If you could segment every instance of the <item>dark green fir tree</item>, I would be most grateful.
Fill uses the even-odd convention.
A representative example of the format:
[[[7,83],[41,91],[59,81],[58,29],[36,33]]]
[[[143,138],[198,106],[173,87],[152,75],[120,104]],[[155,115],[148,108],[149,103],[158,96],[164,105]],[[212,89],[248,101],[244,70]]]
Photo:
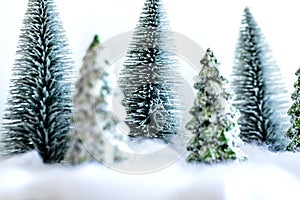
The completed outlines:
[[[291,126],[288,130],[286,136],[291,139],[291,141],[287,147],[287,149],[285,150],[292,151],[300,151],[300,97],[300,70],[299,68],[297,72],[296,73],[296,77],[297,75],[298,79],[294,85],[295,89],[294,93],[292,95],[293,104],[289,110],[288,113],[290,115],[291,119]]]
[[[239,115],[238,111],[232,105],[233,94],[229,87],[229,83],[220,73],[218,67],[219,64],[214,56],[212,51],[208,49],[204,57],[201,61],[202,67],[194,87],[198,92],[193,106],[190,111],[193,117],[191,121],[186,126],[187,129],[191,131],[194,135],[186,149],[191,152],[187,159],[188,162],[196,162],[210,164],[232,161],[242,161],[247,158],[239,148],[242,143],[239,137],[239,133],[240,131],[237,122]]]
[[[146,0],[137,26],[133,35],[132,41],[125,60],[124,67],[120,74],[119,80],[119,84],[124,96],[123,104],[126,108],[127,116],[126,122],[130,129],[129,136],[143,138],[159,138],[168,141],[171,136],[179,132],[179,115],[181,111],[180,102],[176,90],[181,84],[179,70],[179,65],[174,51],[175,47],[173,42],[169,24],[166,18],[165,10],[161,0]]]
[[[239,121],[241,132],[241,136],[242,140],[248,143],[253,143],[259,145],[267,146],[270,150],[279,151],[284,150],[289,140],[284,136],[288,127],[287,109],[288,111],[287,91],[284,85],[280,71],[273,59],[268,45],[261,31],[248,8],[245,8],[241,25],[239,38],[236,50],[235,64],[233,70],[233,89],[236,94],[235,105],[239,110],[241,114]]]
[[[37,150],[45,163],[56,163],[62,160],[66,151],[66,135],[70,129],[70,120],[72,116],[72,93],[71,84],[73,73],[72,61],[69,59],[70,53],[67,47],[67,43],[61,23],[58,16],[58,12],[53,0],[29,0],[17,51],[17,58],[13,67],[13,75],[10,86],[10,91],[3,120],[3,135],[4,151],[6,155],[13,155],[33,150]]]

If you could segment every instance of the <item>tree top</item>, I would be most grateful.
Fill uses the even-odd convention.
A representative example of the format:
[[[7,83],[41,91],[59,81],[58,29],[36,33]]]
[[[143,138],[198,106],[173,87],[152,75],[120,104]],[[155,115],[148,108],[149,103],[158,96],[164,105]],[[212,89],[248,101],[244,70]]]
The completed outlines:
[[[88,49],[90,51],[91,50],[96,46],[100,44],[100,39],[98,35],[96,34],[94,37],[94,38]]]

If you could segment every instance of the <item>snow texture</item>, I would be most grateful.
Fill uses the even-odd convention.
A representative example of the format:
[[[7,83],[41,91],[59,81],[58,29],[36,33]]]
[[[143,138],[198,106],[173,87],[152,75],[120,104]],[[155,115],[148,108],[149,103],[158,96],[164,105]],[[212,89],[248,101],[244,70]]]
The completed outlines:
[[[236,97],[235,106],[239,109],[241,116],[239,120],[239,124],[241,129],[241,138],[246,142],[256,143],[256,144],[269,146],[269,148],[276,151],[280,150],[284,150],[289,140],[284,136],[289,125],[289,120],[287,115],[289,99],[287,95],[288,94],[279,69],[274,60],[270,49],[261,31],[250,12],[249,8],[245,8],[240,30],[240,34],[236,50],[235,64],[233,70],[233,80],[232,84]]]
[[[283,153],[273,153],[261,148],[254,146],[246,146],[242,148],[249,156],[249,161],[242,164],[220,164],[212,166],[208,165],[189,165],[185,163],[185,156],[169,167],[155,173],[136,175],[120,173],[96,163],[88,163],[75,167],[54,166],[44,165],[41,159],[36,152],[31,152],[24,155],[17,156],[0,162],[0,199],[11,200],[37,199],[42,200],[78,200],[87,199],[91,200],[108,199],[129,199],[136,200],[140,199],[173,200],[197,199],[206,200],[270,200],[297,199],[300,195],[300,171],[298,166],[300,165],[300,154],[287,152]],[[147,142],[147,146],[152,143]]]

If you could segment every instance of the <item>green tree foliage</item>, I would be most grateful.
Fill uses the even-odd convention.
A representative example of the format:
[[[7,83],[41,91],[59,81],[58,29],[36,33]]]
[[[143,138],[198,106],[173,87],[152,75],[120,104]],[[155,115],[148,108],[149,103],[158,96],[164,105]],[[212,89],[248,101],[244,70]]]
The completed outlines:
[[[297,72],[296,73],[296,77],[297,75],[298,79],[294,85],[295,89],[294,93],[292,95],[293,104],[289,110],[288,113],[290,115],[291,119],[291,126],[288,130],[286,136],[291,139],[291,141],[287,147],[287,150],[290,151],[300,151],[300,100],[299,96],[300,92],[300,70],[299,68]]]
[[[187,159],[188,162],[197,162],[210,164],[231,161],[241,161],[247,158],[239,148],[242,143],[239,137],[239,128],[237,122],[239,115],[238,111],[232,106],[231,102],[233,95],[229,87],[228,81],[221,75],[218,69],[218,63],[211,50],[209,48],[201,61],[202,69],[194,86],[194,87],[198,92],[193,106],[190,111],[193,117],[191,121],[186,126],[187,129],[192,131],[194,135],[186,149],[191,152]]]

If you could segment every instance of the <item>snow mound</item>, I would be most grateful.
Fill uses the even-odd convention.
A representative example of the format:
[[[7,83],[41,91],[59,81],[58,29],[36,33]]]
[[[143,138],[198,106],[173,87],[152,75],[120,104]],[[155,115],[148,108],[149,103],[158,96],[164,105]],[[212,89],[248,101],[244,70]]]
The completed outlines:
[[[246,146],[242,149],[249,155],[249,161],[241,164],[220,164],[211,166],[207,165],[187,164],[185,161],[186,155],[184,155],[172,165],[163,169],[152,173],[136,174],[121,173],[112,169],[96,163],[87,163],[74,167],[69,167],[58,165],[54,166],[44,165],[36,152],[30,152],[26,154],[9,159],[0,161],[0,200],[25,200],[29,199],[48,200],[76,200],[87,199],[91,200],[108,199],[131,199],[182,200],[187,199],[191,200],[195,199],[208,200],[256,200],[297,199],[300,195],[300,154],[287,152],[283,153],[273,153],[269,152],[264,149],[252,146]],[[144,144],[151,144],[148,141]]]

